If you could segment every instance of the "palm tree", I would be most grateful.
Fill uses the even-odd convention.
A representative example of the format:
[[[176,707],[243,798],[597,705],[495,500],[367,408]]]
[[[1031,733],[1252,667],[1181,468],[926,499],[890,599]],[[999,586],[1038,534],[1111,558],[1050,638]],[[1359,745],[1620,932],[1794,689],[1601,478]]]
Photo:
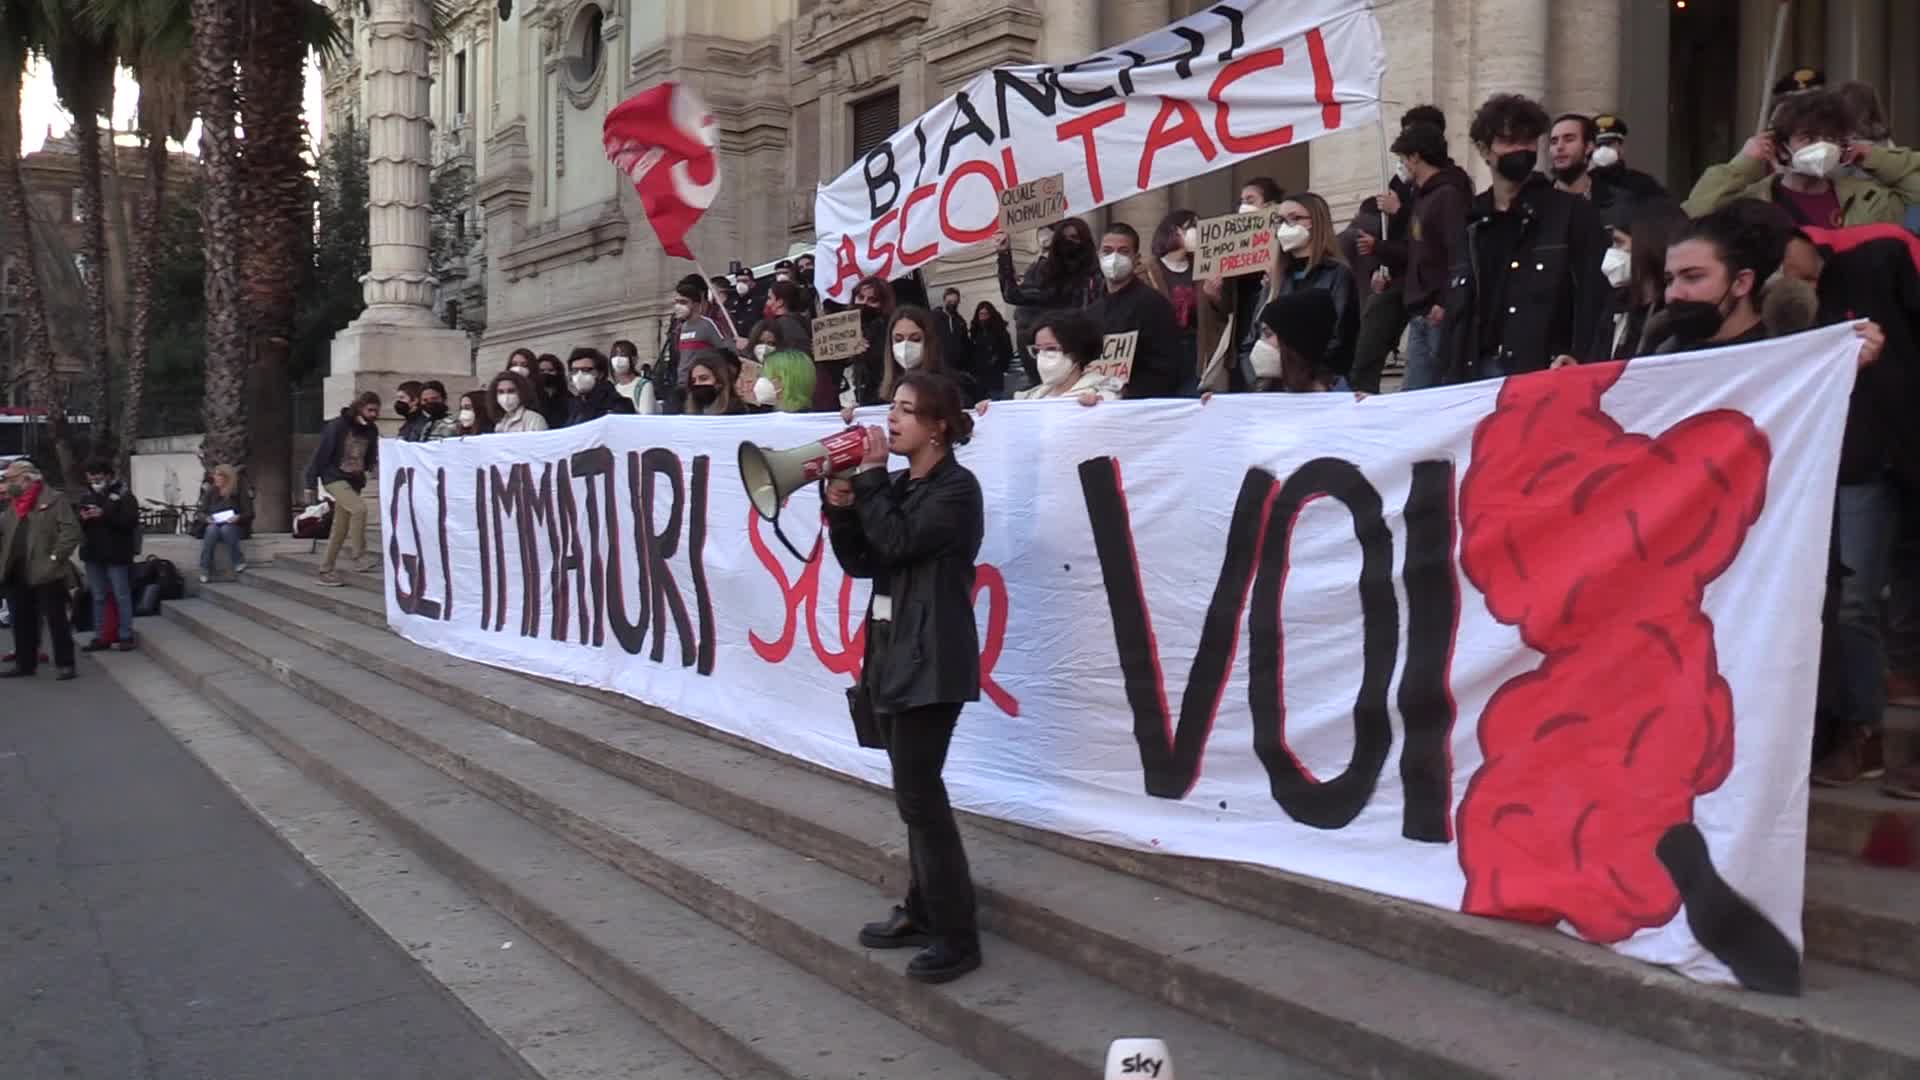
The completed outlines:
[[[38,0],[0,0],[0,214],[4,214],[5,234],[12,244],[13,272],[22,311],[14,331],[25,350],[25,367],[31,400],[36,408],[51,411],[56,407],[52,351],[45,303],[35,260],[32,219],[20,166],[22,84],[31,52],[45,36]],[[20,372],[9,372],[16,379]]]
[[[144,183],[138,217],[138,234],[132,254],[131,311],[125,388],[120,411],[119,475],[128,475],[128,459],[138,433],[153,334],[154,285],[171,160],[167,141],[184,141],[193,118],[190,106],[192,28],[187,0],[89,0],[88,15],[112,30],[140,86],[138,125],[143,140]]]
[[[241,313],[241,150],[235,130],[239,120],[238,82],[239,12],[233,0],[190,0],[194,101],[202,122],[200,149],[204,172],[203,231],[206,254],[205,300],[207,312],[202,456],[208,465],[246,461],[248,448],[246,342]]]
[[[310,47],[335,48],[339,36],[327,11],[310,0],[247,0],[239,14],[240,100],[247,182],[241,194],[241,211],[249,229],[244,253],[249,418],[257,519],[269,529],[284,528],[290,517],[292,435],[289,364],[300,284],[311,261],[314,191],[303,108],[306,62]]]
[[[119,58],[113,28],[102,26],[69,0],[41,0],[46,52],[59,102],[73,117],[81,174],[77,210],[82,219],[82,280],[87,299],[86,358],[95,383],[92,412],[92,441],[95,452],[114,444],[110,396],[113,370],[109,339],[109,315],[105,284],[107,254],[100,129],[100,117],[111,112],[114,79]]]

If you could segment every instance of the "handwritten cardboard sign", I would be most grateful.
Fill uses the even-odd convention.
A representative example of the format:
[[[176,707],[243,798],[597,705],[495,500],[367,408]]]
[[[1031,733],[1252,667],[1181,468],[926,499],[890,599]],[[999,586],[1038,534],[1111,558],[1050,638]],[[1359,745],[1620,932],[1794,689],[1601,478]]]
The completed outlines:
[[[1262,209],[1200,220],[1196,227],[1199,249],[1194,256],[1193,273],[1197,280],[1217,276],[1232,277],[1265,271],[1275,256],[1275,231],[1282,220],[1275,209]]]
[[[860,355],[867,346],[862,330],[861,310],[854,309],[816,318],[812,322],[813,356],[816,362],[846,360]]]
[[[1088,366],[1087,371],[1102,376],[1116,392],[1123,390],[1129,380],[1138,344],[1139,331],[1104,335],[1102,356],[1100,360]]]
[[[1054,174],[1008,187],[1000,193],[998,227],[1001,233],[1011,236],[1014,229],[1035,227],[1064,217],[1068,208],[1064,192],[1064,174]]]

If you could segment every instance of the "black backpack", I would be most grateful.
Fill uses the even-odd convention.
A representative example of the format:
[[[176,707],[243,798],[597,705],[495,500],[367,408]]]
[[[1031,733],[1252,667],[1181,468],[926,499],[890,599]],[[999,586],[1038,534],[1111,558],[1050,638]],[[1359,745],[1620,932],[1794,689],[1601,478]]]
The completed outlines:
[[[171,561],[157,556],[151,556],[133,565],[131,579],[132,591],[135,597],[135,614],[139,617],[150,617],[160,614],[162,601],[183,599],[186,595],[184,579]]]

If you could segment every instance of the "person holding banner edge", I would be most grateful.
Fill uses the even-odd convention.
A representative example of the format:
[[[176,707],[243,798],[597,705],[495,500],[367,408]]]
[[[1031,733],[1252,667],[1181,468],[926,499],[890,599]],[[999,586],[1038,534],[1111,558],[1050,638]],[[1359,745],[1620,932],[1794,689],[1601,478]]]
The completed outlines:
[[[906,898],[883,920],[862,926],[858,940],[869,949],[921,947],[906,969],[910,978],[931,983],[947,982],[980,967],[981,955],[969,863],[941,775],[961,709],[980,697],[979,641],[972,600],[976,561],[984,536],[984,500],[979,482],[952,454],[971,437],[972,425],[956,382],[935,372],[911,371],[896,386],[886,429],[867,427],[865,456],[853,478],[827,481],[824,490],[830,545],[846,574],[874,582],[867,615],[861,681],[886,738],[897,807],[908,834],[911,875]],[[908,469],[888,475],[889,453],[906,457]]]
[[[1105,340],[1098,324],[1081,314],[1062,313],[1043,319],[1035,329],[1034,347],[1036,364],[1041,380],[1038,385],[1015,393],[1015,400],[1073,399],[1088,407],[1119,398],[1110,380],[1098,371],[1089,373],[1088,368],[1102,360]],[[992,403],[983,399],[976,406],[977,414],[985,417]]]

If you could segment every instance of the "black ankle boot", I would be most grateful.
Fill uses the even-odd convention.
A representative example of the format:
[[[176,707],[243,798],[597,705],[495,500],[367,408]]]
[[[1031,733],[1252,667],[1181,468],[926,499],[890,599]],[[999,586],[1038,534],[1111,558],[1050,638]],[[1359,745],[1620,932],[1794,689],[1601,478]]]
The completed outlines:
[[[906,974],[915,980],[934,984],[949,982],[979,968],[982,962],[982,956],[976,936],[956,936],[937,939],[913,957],[907,968]]]
[[[930,935],[919,926],[902,907],[895,907],[886,920],[867,924],[862,927],[859,934],[860,944],[869,949],[892,949],[927,946],[931,940]]]

